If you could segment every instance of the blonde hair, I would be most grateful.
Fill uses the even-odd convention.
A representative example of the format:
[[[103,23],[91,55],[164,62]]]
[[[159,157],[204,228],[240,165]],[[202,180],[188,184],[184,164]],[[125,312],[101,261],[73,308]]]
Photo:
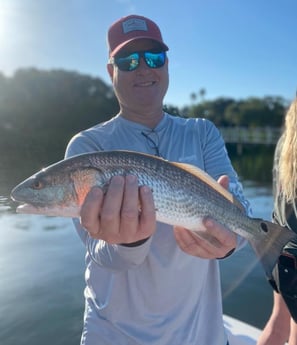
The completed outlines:
[[[297,96],[290,106],[286,114],[285,119],[285,124],[284,131],[282,135],[283,143],[281,149],[279,161],[279,181],[281,188],[281,192],[284,197],[286,201],[292,203],[297,197]]]

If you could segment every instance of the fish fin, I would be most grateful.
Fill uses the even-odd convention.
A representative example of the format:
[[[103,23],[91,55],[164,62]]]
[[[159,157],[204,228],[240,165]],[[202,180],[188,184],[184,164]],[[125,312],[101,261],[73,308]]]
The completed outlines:
[[[73,182],[73,184],[76,195],[77,202],[79,206],[81,206],[92,187],[96,186],[96,177],[98,173],[97,169],[91,168],[83,168],[85,169],[74,170],[70,175]],[[102,189],[104,193],[104,188],[102,188]]]
[[[282,251],[284,246],[290,241],[297,238],[297,234],[288,228],[279,225],[271,222],[257,219],[265,237],[262,236],[256,240],[251,238],[250,243],[259,258],[268,279],[272,279],[272,272]]]
[[[172,162],[172,164],[184,170],[185,170],[195,176],[214,189],[229,201],[237,207],[243,212],[245,212],[244,206],[241,204],[235,196],[223,187],[214,179],[211,176],[201,169],[193,165],[186,163]]]

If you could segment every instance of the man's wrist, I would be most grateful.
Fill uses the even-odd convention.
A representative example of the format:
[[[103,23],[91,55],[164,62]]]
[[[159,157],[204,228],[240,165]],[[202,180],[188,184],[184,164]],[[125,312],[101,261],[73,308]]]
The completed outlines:
[[[232,255],[236,248],[231,249],[225,256],[224,256],[220,258],[216,258],[220,260],[223,259],[224,259]]]

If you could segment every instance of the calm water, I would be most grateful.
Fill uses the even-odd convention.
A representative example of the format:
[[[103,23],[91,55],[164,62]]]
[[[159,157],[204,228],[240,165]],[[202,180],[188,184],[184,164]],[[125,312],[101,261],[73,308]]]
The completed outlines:
[[[8,195],[12,185],[2,178],[0,185],[0,265],[1,274],[0,295],[0,344],[7,345],[50,345],[72,345],[79,344],[83,316],[84,260],[84,248],[76,234],[69,219],[38,216],[19,215],[15,214],[8,199]],[[271,305],[272,291],[265,279],[262,269],[257,262],[252,251],[248,247],[222,262],[222,281],[224,310],[226,314],[236,317],[259,327],[263,326],[270,312]],[[254,210],[254,216],[270,219],[272,204],[271,192],[270,188],[244,182],[245,194],[249,199]]]

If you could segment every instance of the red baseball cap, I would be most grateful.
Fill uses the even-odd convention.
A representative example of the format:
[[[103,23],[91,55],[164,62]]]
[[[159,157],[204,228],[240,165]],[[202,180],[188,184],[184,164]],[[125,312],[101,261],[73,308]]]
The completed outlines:
[[[149,19],[145,17],[137,15],[130,15],[120,19],[111,25],[108,31],[108,36],[109,56],[112,57],[116,55],[125,45],[132,41],[139,39],[150,39],[155,41],[159,43],[166,52],[169,48],[163,41],[161,33],[159,28],[156,23]]]

